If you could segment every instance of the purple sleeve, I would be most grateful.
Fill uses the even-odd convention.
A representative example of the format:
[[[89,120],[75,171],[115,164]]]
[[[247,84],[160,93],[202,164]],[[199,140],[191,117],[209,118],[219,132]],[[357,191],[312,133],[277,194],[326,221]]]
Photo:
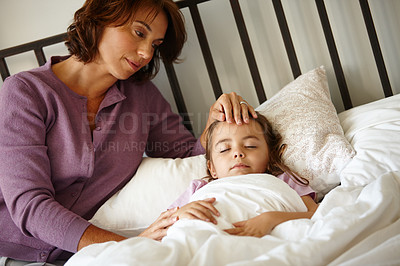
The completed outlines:
[[[181,207],[189,203],[190,197],[198,190],[202,187],[206,185],[208,183],[204,180],[200,179],[194,179],[196,180],[192,180],[188,188],[167,208],[170,209],[177,207]]]
[[[76,252],[79,238],[89,225],[87,221],[60,205],[55,199],[55,189],[52,183],[50,164],[46,144],[46,126],[43,119],[46,115],[44,104],[38,98],[25,84],[16,78],[9,78],[4,84],[2,89],[0,109],[1,116],[0,123],[0,185],[2,194],[12,219],[16,226],[27,236],[32,236],[50,244],[68,251]],[[20,167],[9,167],[18,163]]]
[[[277,177],[286,183],[293,189],[297,192],[299,196],[309,196],[313,199],[315,200],[316,196],[316,194],[314,190],[309,186],[307,185],[303,185],[298,183],[292,178],[290,174],[285,172],[285,173],[282,174],[277,176]]]

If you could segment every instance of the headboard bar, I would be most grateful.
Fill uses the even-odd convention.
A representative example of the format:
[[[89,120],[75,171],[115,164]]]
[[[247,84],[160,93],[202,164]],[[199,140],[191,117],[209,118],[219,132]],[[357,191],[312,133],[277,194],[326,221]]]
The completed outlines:
[[[10,77],[10,73],[8,68],[4,57],[1,57],[0,60],[0,72],[3,80],[5,80],[9,75]]]
[[[35,55],[38,62],[40,66],[44,65],[46,62],[46,58],[44,52],[42,48],[38,48],[34,50]]]
[[[5,58],[15,55],[20,54],[31,51],[34,51],[38,63],[41,65],[45,64],[46,60],[43,50],[44,47],[63,42],[66,38],[67,34],[63,33],[57,35],[46,38],[28,43],[9,48],[0,51],[0,69],[3,80],[10,75],[7,65],[5,61]]]
[[[289,29],[284,11],[281,0],[272,0],[275,12],[277,18],[281,33],[285,46],[285,47],[291,67],[294,78],[296,78],[301,75],[301,71],[295,50]]]
[[[210,0],[179,0],[175,1],[175,2],[179,8],[183,8],[188,7],[192,5],[197,5],[202,3],[205,2],[212,1]]]
[[[323,30],[327,44],[333,66],[338,84],[342,99],[344,107],[346,110],[353,107],[349,92],[342,67],[333,35],[331,27],[327,13],[325,5],[324,0],[315,0]]]
[[[368,1],[369,0],[359,0],[360,5],[369,37],[371,45],[374,55],[376,63],[384,93],[385,97],[393,96],[393,93],[389,79],[385,64],[382,53],[377,35]]]
[[[230,0],[231,5],[234,16],[243,47],[247,61],[253,81],[257,95],[259,103],[266,101],[267,99],[263,85],[261,79],[260,73],[257,65],[252,47],[243,16],[238,0]]]
[[[178,111],[180,114],[183,120],[183,122],[186,128],[193,134],[194,134],[192,125],[190,121],[184,99],[178,80],[175,70],[172,64],[170,63],[165,63],[164,61],[164,64],[168,78],[174,98]]]
[[[195,28],[198,39],[202,52],[203,56],[210,79],[214,93],[216,99],[223,93],[222,90],[219,79],[209,45],[199,11],[197,4],[189,4],[189,8]]]

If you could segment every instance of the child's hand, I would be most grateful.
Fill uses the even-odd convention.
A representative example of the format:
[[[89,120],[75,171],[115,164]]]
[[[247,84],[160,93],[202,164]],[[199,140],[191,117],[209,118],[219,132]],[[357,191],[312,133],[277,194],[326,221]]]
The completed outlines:
[[[248,220],[234,223],[235,228],[228,229],[224,230],[226,232],[232,235],[262,237],[270,233],[275,226],[276,226],[276,222],[274,218],[274,212],[266,212]]]
[[[213,215],[218,216],[221,214],[218,211],[213,205],[216,199],[214,198],[207,198],[207,199],[191,202],[189,203],[177,210],[174,216],[176,216],[180,219],[197,219],[217,224],[217,222]]]
[[[318,206],[314,202],[315,206],[311,204],[312,199],[310,198],[310,202],[306,203],[306,205],[310,211],[306,212],[282,212],[276,211],[266,212],[259,215],[255,217],[245,221],[241,221],[233,224],[235,228],[224,230],[226,232],[233,235],[244,236],[249,236],[262,237],[268,234],[273,230],[275,226],[286,221],[297,219],[304,219],[302,218],[310,219]]]

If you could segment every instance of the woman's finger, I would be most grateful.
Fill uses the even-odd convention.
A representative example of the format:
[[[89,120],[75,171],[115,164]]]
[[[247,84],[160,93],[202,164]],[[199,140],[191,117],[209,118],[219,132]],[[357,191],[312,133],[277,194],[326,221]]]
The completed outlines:
[[[179,218],[180,217],[174,216],[173,216],[179,208],[174,208],[161,213],[160,215],[146,230],[142,232],[139,236],[150,238],[156,240],[161,240],[166,234],[168,226],[169,227],[175,223]]]
[[[243,101],[240,101],[241,113],[243,120],[245,123],[249,123],[249,107],[246,101],[242,100]]]
[[[235,121],[233,115],[233,108],[231,98],[231,96],[226,94],[222,94],[217,101],[220,105],[223,113],[224,113],[225,119],[228,123],[232,123]]]
[[[169,217],[155,222],[151,225],[144,231],[138,236],[145,237],[156,240],[160,240],[166,235],[168,227],[169,227],[173,224],[180,218],[176,217],[175,217],[171,218]]]
[[[254,108],[255,107],[253,107],[246,102],[247,104],[248,111],[247,114],[249,113],[251,114],[253,118],[257,118],[258,117],[257,113]]]
[[[212,223],[216,224],[217,222],[210,212],[206,209],[201,209],[193,208],[189,210],[182,216],[181,217],[192,219],[196,219],[201,220],[208,222],[212,222]]]
[[[226,112],[232,112],[234,119],[234,121],[237,123],[235,124],[241,125],[242,123],[242,112],[241,108],[240,103],[243,99],[238,95],[234,92],[233,92],[229,94],[230,101],[232,106],[232,110],[226,110]]]
[[[217,215],[215,216],[220,216],[220,214],[218,210],[217,210],[213,204],[216,200],[215,198],[209,198],[205,199],[201,201],[199,201],[200,204],[212,212],[212,214]]]
[[[211,222],[215,224],[217,224],[217,222],[213,214],[219,217],[219,213],[211,203],[203,201],[198,201],[191,205],[191,207],[185,213],[189,214],[195,218],[196,219],[205,220],[203,221]],[[181,215],[181,217],[185,217],[183,216]]]
[[[241,221],[233,223],[233,226],[237,227],[241,227],[245,225],[246,221]]]
[[[157,218],[153,224],[155,224],[159,221],[164,219],[169,218],[173,216],[173,214],[175,214],[179,208],[180,207],[176,207],[171,209],[170,209],[161,213],[158,218]]]
[[[155,224],[155,228],[158,229],[166,228],[169,227],[175,223],[179,218],[178,216],[174,216],[170,217],[167,217],[163,219],[162,219]]]

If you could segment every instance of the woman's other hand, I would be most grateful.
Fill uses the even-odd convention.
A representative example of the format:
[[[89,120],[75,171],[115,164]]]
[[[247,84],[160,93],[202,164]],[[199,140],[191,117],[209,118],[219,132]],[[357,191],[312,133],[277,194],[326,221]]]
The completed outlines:
[[[157,218],[155,222],[150,225],[147,229],[137,236],[141,237],[145,237],[159,241],[163,240],[162,239],[166,234],[169,227],[175,223],[178,219],[178,218],[175,214],[178,209],[179,208],[174,208],[164,212]]]

